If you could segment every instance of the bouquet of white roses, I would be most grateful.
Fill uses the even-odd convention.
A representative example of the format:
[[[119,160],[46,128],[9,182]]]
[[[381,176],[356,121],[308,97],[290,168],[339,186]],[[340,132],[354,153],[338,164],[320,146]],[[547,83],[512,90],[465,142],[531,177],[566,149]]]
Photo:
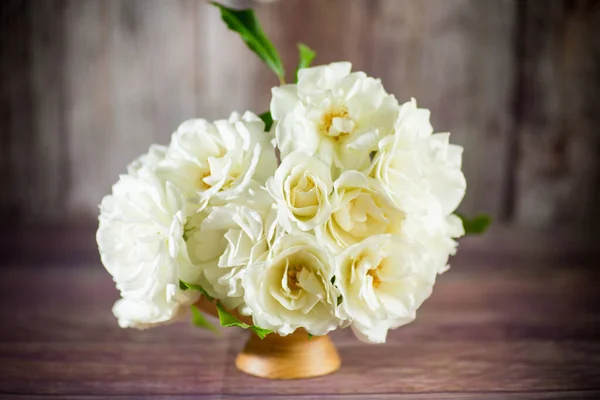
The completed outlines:
[[[453,213],[465,194],[466,184],[461,168],[462,148],[449,143],[449,133],[433,133],[428,110],[418,108],[415,99],[400,105],[378,80],[352,70],[348,61],[309,68],[314,52],[301,44],[297,83],[285,84],[281,61],[250,10],[236,11],[219,6],[223,19],[279,76],[282,84],[272,89],[271,111],[258,116],[250,112],[232,114],[228,119],[211,122],[201,119],[187,120],[177,128],[168,146],[151,145],[149,152],[133,162],[101,203],[97,239],[103,264],[113,277],[122,296],[112,309],[122,327],[145,328],[174,321],[192,309],[196,324],[208,324],[194,305],[202,295],[216,304],[222,324],[250,328],[261,337],[272,332],[285,336],[302,327],[311,335],[323,335],[339,327],[350,326],[360,340],[383,343],[389,330],[413,321],[417,309],[431,293],[437,275],[447,269],[448,258],[456,249],[455,239],[465,234],[462,220]],[[250,317],[254,325],[240,323],[230,312]]]

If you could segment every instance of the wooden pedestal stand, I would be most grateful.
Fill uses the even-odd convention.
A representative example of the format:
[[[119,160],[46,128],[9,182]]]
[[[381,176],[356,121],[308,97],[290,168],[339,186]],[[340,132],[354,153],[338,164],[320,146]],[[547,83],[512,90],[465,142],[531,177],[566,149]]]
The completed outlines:
[[[327,336],[315,336],[310,339],[306,331],[300,329],[290,335],[286,336],[270,334],[261,340],[258,336],[252,334],[241,353],[236,357],[236,366],[239,370],[248,374],[268,379],[299,379],[323,376],[337,371],[341,364],[340,358],[331,339]],[[199,308],[209,314],[216,316],[217,312],[214,304],[202,297],[196,304]],[[253,324],[250,318],[233,313],[238,318],[248,324]]]

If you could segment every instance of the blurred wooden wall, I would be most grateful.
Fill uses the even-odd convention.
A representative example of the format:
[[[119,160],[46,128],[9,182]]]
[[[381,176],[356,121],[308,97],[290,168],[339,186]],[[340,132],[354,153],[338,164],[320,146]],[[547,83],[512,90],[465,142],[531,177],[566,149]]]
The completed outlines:
[[[421,106],[431,109],[435,130],[452,132],[453,141],[465,147],[464,170],[470,187],[461,208],[464,213],[489,212],[505,223],[521,228],[579,230],[600,226],[600,102],[600,2],[595,0],[284,0],[255,7],[265,29],[279,50],[289,72],[297,63],[296,42],[305,42],[318,52],[316,64],[349,59],[356,68],[381,79],[388,90],[403,102],[415,96]],[[33,224],[94,223],[99,202],[126,165],[153,142],[166,144],[178,123],[190,117],[223,118],[233,110],[266,111],[272,86],[278,84],[275,78],[220,20],[217,10],[198,0],[2,0],[0,7],[0,183],[0,221]]]

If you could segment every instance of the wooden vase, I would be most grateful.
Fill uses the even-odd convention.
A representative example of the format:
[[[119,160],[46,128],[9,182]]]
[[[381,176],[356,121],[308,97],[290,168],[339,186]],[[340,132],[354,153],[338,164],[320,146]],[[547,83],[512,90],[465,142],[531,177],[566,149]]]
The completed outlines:
[[[287,336],[280,336],[276,334],[270,334],[261,340],[257,335],[251,334],[244,348],[237,356],[235,363],[237,368],[244,373],[268,379],[302,379],[322,376],[335,372],[340,368],[341,360],[333,343],[328,336],[316,336],[310,337],[304,329],[299,329]],[[214,304],[202,297],[196,304],[203,311],[214,316],[218,315]],[[232,312],[237,318],[248,324],[252,324],[251,318],[240,315],[236,312]]]

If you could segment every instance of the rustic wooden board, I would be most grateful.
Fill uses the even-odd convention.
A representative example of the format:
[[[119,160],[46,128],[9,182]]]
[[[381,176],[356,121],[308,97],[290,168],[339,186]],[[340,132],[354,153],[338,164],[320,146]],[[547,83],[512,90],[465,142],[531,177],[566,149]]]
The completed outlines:
[[[70,172],[72,184],[69,197],[71,217],[95,215],[97,203],[108,191],[128,163],[147,150],[151,143],[167,144],[171,134],[180,122],[195,115],[197,92],[195,81],[198,73],[195,58],[196,3],[189,1],[129,1],[125,2],[71,1],[67,4],[70,11],[66,29],[70,32],[68,46],[70,97],[70,108],[65,110],[70,124],[70,157],[73,161]]]
[[[521,61],[521,88],[517,109],[519,121],[517,157],[515,157],[517,177],[515,200],[516,220],[523,226],[533,226],[541,228],[561,227],[561,229],[597,230],[600,214],[597,204],[600,194],[600,103],[596,100],[600,87],[600,2],[593,0],[575,1],[525,1],[520,5],[523,21],[521,42],[523,57]]]
[[[109,309],[118,295],[108,274],[98,265],[79,265],[52,269],[18,265],[0,270],[0,394],[16,394],[30,398],[34,395],[50,395],[54,398],[76,398],[84,394],[96,398],[111,395],[133,398],[147,395],[151,398],[209,399],[242,397],[249,398],[351,399],[431,398],[450,399],[550,399],[597,398],[600,385],[600,345],[597,341],[597,330],[600,325],[598,273],[575,262],[552,266],[527,258],[499,264],[492,258],[474,259],[464,254],[447,274],[441,276],[433,295],[422,308],[415,323],[391,333],[386,345],[363,345],[347,329],[331,334],[343,360],[342,370],[331,376],[296,382],[268,381],[240,374],[234,367],[233,358],[243,344],[245,333],[234,329],[224,330],[221,338],[193,327],[187,322],[145,331],[119,329]]]
[[[69,106],[64,110],[67,127],[67,145],[70,168],[66,178],[70,183],[70,190],[64,194],[64,199],[71,214],[75,218],[89,214],[89,196],[96,197],[110,188],[111,183],[104,181],[103,176],[107,173],[112,173],[123,166],[117,166],[121,149],[111,145],[114,134],[114,120],[112,90],[110,83],[111,71],[110,36],[110,2],[84,1],[72,1],[67,4],[65,30],[70,33],[65,36],[65,72],[68,78],[65,89]]]
[[[600,226],[600,213],[595,205],[600,195],[600,143],[597,94],[600,59],[600,2],[593,0],[562,1],[394,0],[288,0],[255,6],[266,30],[280,50],[288,71],[293,71],[297,60],[296,42],[306,42],[318,51],[317,63],[349,59],[357,68],[382,79],[389,91],[403,101],[413,96],[431,110],[435,129],[453,132],[453,140],[465,146],[464,169],[470,186],[460,210],[468,213],[486,211],[520,227],[585,230]],[[0,198],[0,219],[41,225],[66,220],[77,223],[93,220],[100,200],[130,161],[153,142],[166,143],[179,122],[190,117],[225,118],[231,110],[260,112],[268,108],[270,88],[278,81],[221,21],[217,10],[200,0],[144,1],[53,0],[27,1],[8,0],[1,2],[0,103],[0,177],[4,186]],[[245,6],[254,3],[248,0],[233,0],[229,3]]]
[[[268,108],[271,88],[278,80],[220,20],[218,10],[199,0],[119,0],[107,2],[95,0],[32,0],[5,7],[7,17],[15,21],[2,40],[8,43],[0,65],[9,86],[2,89],[2,104],[9,119],[4,124],[2,174],[10,188],[0,195],[4,216],[37,224],[66,220],[77,223],[94,220],[100,200],[129,162],[155,142],[166,144],[179,122],[191,117],[224,118],[232,111],[252,110],[259,113]],[[515,8],[513,0],[483,2],[476,0],[328,0],[286,0],[257,6],[258,15],[281,53],[291,81],[297,61],[297,42],[305,42],[317,50],[317,64],[348,59],[357,68],[382,79],[387,89],[403,102],[415,96],[423,107],[431,108],[435,129],[452,132],[454,141],[465,146],[464,168],[470,187],[461,210],[466,212],[487,211],[498,216],[506,205],[507,145],[512,124],[511,104],[514,82],[514,56]]]
[[[363,40],[361,49],[370,49],[368,71],[381,78],[388,89],[403,103],[414,96],[422,107],[430,108],[434,129],[439,132],[451,132],[453,142],[464,146],[463,168],[469,187],[460,209],[468,214],[483,211],[498,216],[503,212],[508,140],[513,121],[511,104],[514,82],[515,55],[513,49],[513,37],[515,30],[515,3],[511,1],[482,2],[475,0],[441,1],[406,1],[381,1],[372,7],[368,22],[370,39]]]
[[[32,120],[32,139],[20,141],[24,146],[22,156],[32,169],[30,181],[26,183],[28,191],[24,204],[31,219],[41,218],[56,222],[68,212],[68,206],[65,201],[69,186],[69,174],[66,120],[66,101],[64,87],[69,78],[64,69],[64,36],[65,5],[64,1],[44,0],[36,3],[32,10],[30,47],[32,67],[30,78],[31,82],[34,112],[36,118]],[[43,197],[44,207],[39,207],[39,201]]]
[[[32,142],[33,123],[32,116],[34,115],[32,102],[30,73],[31,69],[31,56],[28,45],[30,38],[31,9],[28,4],[15,0],[3,1],[0,16],[0,116],[0,178],[3,183],[2,195],[0,195],[0,221],[14,221],[25,217],[23,199],[28,197],[26,182],[32,178],[32,166],[21,156],[26,152],[21,143]]]
[[[600,394],[599,390],[586,391],[541,392],[481,393],[442,393],[369,395],[366,398],[364,394],[356,395],[303,395],[293,396],[294,400],[367,400],[429,400],[434,398],[438,400],[543,400],[570,399],[574,400],[587,399],[597,399]],[[270,400],[290,400],[288,395],[281,396],[277,395],[265,397],[264,396],[212,395],[147,395],[139,396],[135,395],[121,396],[110,396],[111,399],[128,400],[141,400],[145,399],[156,400],[237,400],[241,398],[245,400],[262,400],[266,398]],[[90,395],[92,396],[59,396],[63,400],[100,400],[106,397]],[[47,399],[47,396],[27,395],[11,395],[7,398],[13,399],[36,400]]]

